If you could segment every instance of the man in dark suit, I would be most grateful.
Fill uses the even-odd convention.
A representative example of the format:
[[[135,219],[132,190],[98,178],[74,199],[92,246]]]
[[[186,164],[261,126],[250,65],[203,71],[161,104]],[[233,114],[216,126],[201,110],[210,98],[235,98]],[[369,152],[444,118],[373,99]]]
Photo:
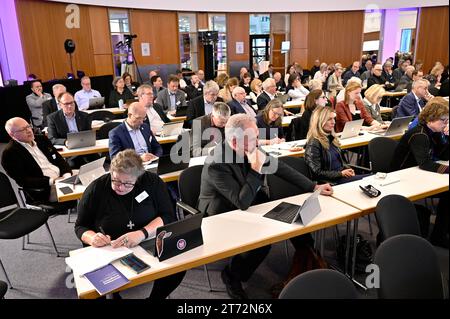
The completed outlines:
[[[46,127],[48,126],[47,121],[47,116],[52,113],[56,112],[58,109],[58,104],[57,99],[59,95],[66,92],[66,88],[64,85],[60,84],[54,84],[52,88],[53,94],[53,98],[50,100],[45,101],[42,105],[43,111],[43,126]]]
[[[119,152],[126,149],[134,149],[138,155],[140,155],[143,161],[146,162],[153,160],[157,157],[160,157],[163,153],[162,148],[152,133],[149,124],[143,123],[146,116],[146,109],[144,105],[138,102],[130,103],[128,110],[128,117],[124,122],[109,132],[109,149],[110,157],[112,158]]]
[[[274,71],[273,68],[273,64],[269,64],[268,67],[267,71],[266,71],[261,74],[260,73],[259,81],[260,79],[263,83],[267,78],[273,78]]]
[[[55,145],[64,145],[66,141],[68,133],[80,132],[81,131],[91,130],[91,120],[88,114],[84,112],[76,110],[75,105],[74,98],[71,93],[66,92],[59,97],[59,102],[60,110],[51,114],[47,117],[48,127],[48,136],[51,142]]]
[[[203,84],[201,84],[199,78],[197,74],[193,74],[191,77],[190,82],[191,83],[185,87],[187,88],[184,89],[187,94],[188,98],[188,100],[191,100],[198,96],[204,95],[203,94]]]
[[[275,98],[276,93],[277,89],[275,80],[272,78],[267,78],[262,84],[263,88],[263,92],[258,96],[257,101],[258,110],[263,110],[269,102]]]
[[[255,62],[256,63],[253,63],[252,67],[249,71],[249,72],[251,76],[251,80],[255,79],[256,78],[258,79],[260,75],[259,68],[259,64]]]
[[[66,178],[72,175],[70,167],[44,135],[34,135],[33,131],[29,123],[23,119],[17,117],[11,119],[6,122],[5,129],[12,139],[10,141],[5,148],[2,155],[2,165],[8,175],[15,180],[18,185],[24,188],[25,192],[34,200],[51,201],[57,201],[56,195],[55,182],[62,178]]]
[[[144,122],[150,126],[153,133],[161,132],[163,124],[171,121],[164,112],[161,105],[157,104],[158,103],[153,103],[153,91],[151,86],[147,84],[142,84],[137,90],[137,95],[139,99],[139,103],[143,104],[146,108],[146,112],[147,116]]]
[[[250,104],[246,98],[246,93],[244,88],[240,87],[235,87],[232,92],[233,99],[228,104],[231,110],[231,114],[245,113],[251,116],[256,116],[256,112]]]
[[[259,131],[254,118],[246,114],[237,114],[230,117],[225,128],[225,142],[215,148],[214,153],[208,156],[202,171],[201,182],[201,188],[198,207],[200,211],[209,215],[223,213],[237,209],[246,210],[251,206],[269,200],[265,183],[266,174],[273,174],[297,186],[304,192],[311,192],[321,187],[290,167],[274,158],[268,156],[257,148]],[[270,246],[266,246],[234,256],[227,267],[222,272],[222,279],[226,285],[227,291],[231,298],[242,299],[248,298],[240,283],[248,280],[270,250]],[[299,236],[292,240],[296,247],[311,242],[310,236]],[[332,195],[332,189],[330,185],[324,184],[321,192],[325,195]]]
[[[162,106],[165,113],[170,113],[168,114],[175,115],[178,107],[186,107],[186,93],[179,89],[179,81],[178,77],[174,75],[170,75],[168,81],[167,87],[158,92],[156,102]]]
[[[395,90],[395,91],[399,92],[404,90],[405,89],[408,91],[406,92],[410,92],[412,88],[413,76],[413,72],[415,72],[415,70],[414,66],[411,66],[411,65],[407,67],[404,74],[400,79]],[[417,72],[416,75],[417,77]]]
[[[198,118],[193,121],[192,136],[193,134],[193,156],[195,157],[208,155],[211,148],[221,144],[224,140],[224,128],[230,116],[231,112],[229,106],[222,102],[216,102],[214,104],[212,113]]]
[[[187,110],[187,118],[185,122],[185,128],[191,128],[193,120],[201,116],[206,115],[211,113],[213,106],[216,101],[222,101],[222,99],[218,98],[219,87],[216,82],[211,80],[206,82],[203,88],[203,95],[197,97],[190,101]]]
[[[274,75],[274,79],[276,83],[276,87],[278,92],[282,92],[286,91],[286,85],[282,77],[280,72],[275,72]]]
[[[401,99],[396,112],[395,117],[416,116],[421,112],[427,101],[434,97],[428,91],[429,84],[428,80],[424,79],[420,79],[412,83],[412,88],[411,92],[406,95]]]

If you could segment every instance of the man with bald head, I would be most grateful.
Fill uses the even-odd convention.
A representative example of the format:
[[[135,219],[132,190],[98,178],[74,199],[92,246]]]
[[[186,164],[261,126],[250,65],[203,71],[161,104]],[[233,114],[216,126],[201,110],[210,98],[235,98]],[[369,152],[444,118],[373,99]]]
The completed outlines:
[[[139,102],[133,102],[128,108],[128,114],[126,120],[121,124],[109,132],[109,149],[110,157],[112,158],[119,152],[126,149],[134,149],[138,155],[140,155],[143,161],[147,162],[161,156],[163,152],[161,146],[157,141],[152,132],[149,125],[144,122],[147,114],[147,110],[144,104]]]
[[[72,172],[70,167],[44,135],[34,135],[33,131],[29,123],[22,118],[16,117],[8,120],[5,125],[5,129],[11,138],[3,152],[2,157],[2,165],[8,175],[21,187],[23,187],[26,193],[35,200],[49,200],[54,202],[57,200],[56,196],[55,181],[71,176]],[[39,189],[43,191],[32,191]]]

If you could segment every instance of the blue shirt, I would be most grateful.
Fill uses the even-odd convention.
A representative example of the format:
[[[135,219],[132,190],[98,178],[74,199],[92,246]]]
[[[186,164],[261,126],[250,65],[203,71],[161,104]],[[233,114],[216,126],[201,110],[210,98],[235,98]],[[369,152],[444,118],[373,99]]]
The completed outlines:
[[[89,108],[89,99],[92,98],[97,97],[101,97],[101,95],[98,91],[91,89],[90,91],[86,91],[82,89],[82,90],[76,92],[74,98],[78,106],[79,111],[80,110],[85,110]]]
[[[76,124],[75,113],[71,118],[67,117],[64,113],[64,117],[68,127],[70,133],[78,132],[77,123]]]
[[[126,121],[125,120],[125,124],[132,140],[135,150],[138,155],[142,155],[143,154],[148,153],[148,149],[147,144],[144,137],[141,132],[140,129],[136,129],[136,130],[130,127]]]
[[[170,110],[175,110],[176,108],[176,93],[173,93],[169,91],[170,102],[171,106],[170,104]]]

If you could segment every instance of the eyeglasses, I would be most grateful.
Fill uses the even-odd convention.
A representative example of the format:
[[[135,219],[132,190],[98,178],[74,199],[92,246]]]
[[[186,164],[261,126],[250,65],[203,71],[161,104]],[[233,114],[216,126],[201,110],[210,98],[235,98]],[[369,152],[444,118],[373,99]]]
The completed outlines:
[[[74,106],[75,104],[75,102],[73,101],[71,102],[64,103],[60,102],[60,104],[67,107],[68,106]]]
[[[32,129],[32,126],[30,125],[28,125],[20,129],[13,131],[16,133],[20,133],[25,131],[29,129]]]
[[[449,118],[447,117],[443,118],[440,118],[441,121],[445,123],[448,123],[449,122]]]
[[[122,181],[112,179],[111,181],[114,186],[119,187],[123,185],[124,187],[129,189],[134,187],[135,185],[135,183],[124,182],[120,182]]]
[[[280,117],[284,115],[284,112],[280,113],[276,112],[272,110],[273,114],[279,116]]]

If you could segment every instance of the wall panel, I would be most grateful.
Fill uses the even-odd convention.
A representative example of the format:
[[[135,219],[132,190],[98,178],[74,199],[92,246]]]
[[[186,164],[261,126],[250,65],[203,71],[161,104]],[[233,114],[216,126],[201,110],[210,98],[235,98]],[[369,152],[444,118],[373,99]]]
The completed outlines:
[[[249,15],[246,13],[228,13],[226,17],[227,25],[227,47],[228,61],[245,61],[248,65],[249,57]],[[236,54],[236,42],[244,42],[244,54]]]

